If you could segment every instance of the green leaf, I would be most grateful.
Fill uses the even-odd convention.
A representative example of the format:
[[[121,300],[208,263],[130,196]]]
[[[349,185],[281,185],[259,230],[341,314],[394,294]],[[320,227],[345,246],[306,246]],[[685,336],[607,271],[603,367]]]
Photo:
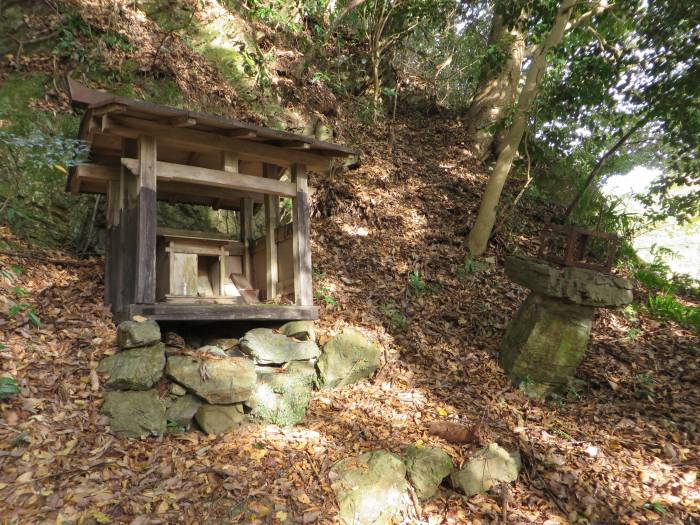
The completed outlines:
[[[40,327],[41,323],[41,322],[38,316],[35,312],[34,310],[30,310],[27,314],[27,317],[30,323],[35,327]]]
[[[4,400],[8,398],[12,395],[18,394],[20,391],[17,385],[15,380],[11,377],[4,376],[0,378],[0,400]]]

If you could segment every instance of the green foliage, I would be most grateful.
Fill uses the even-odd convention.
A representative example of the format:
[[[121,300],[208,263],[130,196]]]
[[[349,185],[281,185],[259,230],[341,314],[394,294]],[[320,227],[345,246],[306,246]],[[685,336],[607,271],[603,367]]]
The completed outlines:
[[[11,377],[4,376],[0,378],[0,401],[4,401],[8,399],[13,395],[20,393],[20,391],[15,380]]]
[[[664,505],[660,502],[657,501],[653,502],[648,502],[643,505],[644,508],[651,510],[661,516],[667,515],[668,511]]]
[[[418,296],[436,292],[440,288],[436,285],[432,285],[425,282],[419,270],[415,270],[408,273],[408,282],[409,288],[413,294],[418,295]]]
[[[646,373],[640,373],[635,376],[634,381],[635,390],[634,391],[634,396],[638,399],[646,399],[651,400],[654,396],[654,389],[657,382],[653,375]]]
[[[395,301],[391,300],[379,306],[382,312],[388,319],[393,328],[403,331],[407,329],[409,325],[408,320],[401,309]]]
[[[657,317],[673,320],[683,326],[700,329],[700,307],[685,305],[676,299],[672,294],[660,292],[660,293],[651,294],[648,299],[648,309],[651,314]]]
[[[474,258],[471,254],[465,255],[464,263],[455,269],[455,273],[460,280],[461,281],[465,281],[470,275],[489,270],[493,265],[495,261],[491,258],[480,259]]]
[[[315,298],[319,301],[323,302],[326,306],[337,306],[337,301],[333,298],[331,294],[332,292],[329,286],[325,285],[321,285],[315,293]]]

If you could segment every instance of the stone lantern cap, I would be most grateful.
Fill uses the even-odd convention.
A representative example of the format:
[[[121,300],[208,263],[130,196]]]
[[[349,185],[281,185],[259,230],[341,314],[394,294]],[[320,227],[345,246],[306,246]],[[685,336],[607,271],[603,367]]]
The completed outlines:
[[[567,267],[561,268],[538,258],[522,256],[507,256],[505,263],[505,273],[512,281],[525,287],[536,293],[583,306],[611,308],[628,304],[633,301],[632,284],[628,279],[593,270],[574,267]]]

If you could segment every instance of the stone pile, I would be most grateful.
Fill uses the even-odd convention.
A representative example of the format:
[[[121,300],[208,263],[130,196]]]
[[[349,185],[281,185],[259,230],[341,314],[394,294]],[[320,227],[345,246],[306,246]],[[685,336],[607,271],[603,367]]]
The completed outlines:
[[[98,370],[106,375],[102,383],[107,390],[102,410],[115,434],[126,437],[141,437],[163,434],[166,430],[187,431],[196,423],[205,433],[214,434],[229,432],[247,422],[262,422],[280,425],[294,425],[303,421],[314,388],[343,386],[369,376],[377,369],[381,352],[358,331],[349,328],[329,340],[323,351],[319,348],[313,323],[308,321],[289,322],[276,330],[268,328],[256,328],[249,331],[239,340],[234,338],[213,338],[202,340],[199,348],[187,348],[183,338],[173,333],[166,333],[162,343],[158,323],[127,321],[118,326],[117,340],[120,351],[101,362]]]
[[[505,268],[506,275],[513,281],[532,291],[510,322],[501,344],[500,363],[514,383],[520,385],[530,394],[539,395],[565,390],[583,358],[588,341],[596,307],[610,308],[629,304],[632,300],[632,283],[624,278],[588,269],[568,267],[561,268],[540,259],[512,255],[506,259]]]
[[[450,456],[441,448],[412,445],[406,449],[404,458],[384,450],[373,451],[339,461],[332,466],[328,475],[339,506],[339,518],[348,525],[374,525],[398,523],[406,517],[413,505],[409,485],[420,502],[428,501],[437,495],[441,485],[449,479],[452,487],[468,496],[486,492],[500,483],[509,483],[517,479],[521,466],[519,452],[510,453],[494,442],[487,447],[476,452],[461,470],[455,470]]]

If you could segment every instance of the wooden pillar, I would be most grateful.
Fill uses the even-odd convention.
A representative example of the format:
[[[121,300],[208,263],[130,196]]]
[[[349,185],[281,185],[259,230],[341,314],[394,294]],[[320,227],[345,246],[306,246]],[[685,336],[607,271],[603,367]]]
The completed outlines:
[[[240,217],[241,239],[243,243],[243,259],[242,263],[244,276],[251,284],[253,281],[253,267],[251,249],[252,249],[253,223],[253,200],[250,198],[243,198],[241,201],[241,213]]]
[[[136,189],[136,245],[135,260],[134,303],[155,303],[155,272],[157,219],[156,182],[157,147],[155,136],[141,135],[138,140],[139,173]]]
[[[266,265],[266,300],[274,300],[278,294],[278,261],[276,231],[280,221],[279,206],[279,197],[265,194],[264,197],[265,221],[265,243]],[[278,180],[279,175],[279,171],[276,166],[268,164],[263,164],[263,177]]]
[[[116,302],[119,294],[117,289],[119,267],[118,263],[119,251],[119,227],[121,207],[120,192],[120,180],[110,180],[107,189],[107,211],[106,215],[107,229],[107,241],[105,263],[104,292],[104,304],[109,306]]]
[[[309,306],[313,305],[312,273],[310,243],[310,213],[308,193],[308,177],[305,166],[300,164],[293,164],[290,169],[292,181],[296,183],[296,197],[293,204],[293,255],[295,303],[301,306]]]
[[[135,244],[132,235],[133,231],[129,219],[128,209],[130,205],[128,195],[136,193],[133,189],[136,183],[133,174],[122,164],[120,171],[119,183],[117,195],[117,205],[114,211],[116,225],[112,230],[110,251],[112,260],[110,272],[113,276],[113,290],[110,298],[112,302],[112,312],[117,317],[121,317],[127,310],[127,305],[133,302],[133,290],[131,284],[133,280],[134,256]],[[134,158],[138,156],[137,140],[125,138],[122,142],[122,157]]]

